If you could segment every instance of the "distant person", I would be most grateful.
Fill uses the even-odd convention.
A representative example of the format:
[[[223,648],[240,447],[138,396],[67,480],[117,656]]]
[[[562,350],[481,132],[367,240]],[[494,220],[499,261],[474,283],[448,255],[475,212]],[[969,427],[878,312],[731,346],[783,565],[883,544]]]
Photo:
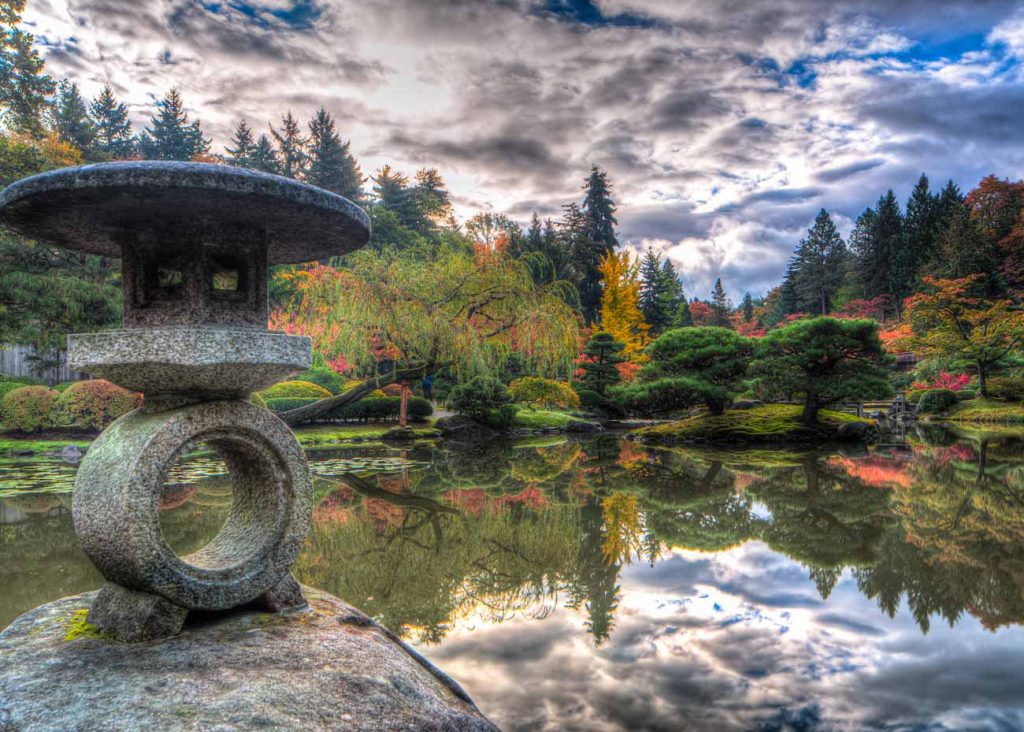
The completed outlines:
[[[433,374],[428,374],[421,380],[421,386],[425,399],[432,401],[433,399],[433,384],[434,378]]]

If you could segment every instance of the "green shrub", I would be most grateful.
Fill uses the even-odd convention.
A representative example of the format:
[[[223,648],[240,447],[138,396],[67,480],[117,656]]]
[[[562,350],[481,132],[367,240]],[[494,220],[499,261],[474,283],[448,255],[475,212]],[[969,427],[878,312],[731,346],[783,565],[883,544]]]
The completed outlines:
[[[281,397],[279,398],[268,398],[264,400],[267,409],[276,413],[284,412],[319,401],[319,398],[287,397]]]
[[[457,412],[468,416],[483,424],[500,429],[508,428],[512,424],[517,410],[511,403],[511,397],[507,388],[495,378],[486,376],[479,376],[453,388],[448,401],[448,406]]]
[[[597,409],[602,408],[607,401],[606,399],[596,392],[588,389],[578,389],[577,393],[582,407],[586,408]]]
[[[910,404],[918,404],[923,395],[932,390],[928,389],[913,389],[907,391],[905,394],[906,401]]]
[[[988,395],[994,398],[1012,401],[1019,401],[1024,400],[1024,378],[1016,377],[992,377],[987,380],[987,389]]]
[[[295,381],[304,381],[316,384],[327,390],[332,394],[337,394],[341,393],[346,383],[346,378],[340,374],[329,368],[321,367],[315,367],[296,375]]]
[[[355,402],[334,408],[310,421],[379,421],[398,420],[400,413],[400,397],[366,397]],[[289,411],[319,401],[317,398],[278,398],[265,400],[268,410],[278,413]],[[421,421],[433,414],[433,408],[430,402],[420,397],[411,397],[408,402],[408,418],[413,421]]]
[[[142,402],[142,395],[128,390],[102,379],[94,379],[71,384],[56,398],[54,420],[58,426],[80,429],[101,430],[119,417],[139,407]]]
[[[252,393],[250,396],[250,401],[255,405],[262,408],[266,409],[267,405],[266,400],[258,393]]]
[[[66,382],[62,382],[53,386],[52,388],[59,393],[62,393],[72,386],[81,382],[75,381],[68,381]]]
[[[327,413],[326,418],[332,421],[385,421],[399,419],[401,398],[397,397],[367,397],[356,402],[338,407]],[[410,397],[408,401],[408,418],[413,421],[421,421],[433,414],[433,407],[429,401],[420,397]]]
[[[963,389],[956,392],[958,400],[963,401],[976,398],[978,393],[972,389]]]
[[[572,409],[580,407],[580,398],[567,383],[539,377],[522,377],[511,382],[508,389],[509,394],[513,401],[548,409],[553,408]]]
[[[259,393],[266,401],[283,398],[311,398],[322,399],[332,396],[331,392],[322,386],[308,381],[293,380],[278,383]]]
[[[36,432],[53,426],[53,416],[57,392],[44,386],[33,385],[20,387],[8,392],[0,401],[0,422],[6,431]]]
[[[639,381],[626,385],[620,385],[610,389],[609,394],[612,401],[628,412],[642,416],[653,416],[695,406],[703,402],[703,391],[711,387],[704,382],[687,377],[665,377],[650,381]]]
[[[918,413],[929,414],[941,413],[958,402],[957,394],[951,390],[945,389],[933,389],[927,391],[921,398],[918,404]]]

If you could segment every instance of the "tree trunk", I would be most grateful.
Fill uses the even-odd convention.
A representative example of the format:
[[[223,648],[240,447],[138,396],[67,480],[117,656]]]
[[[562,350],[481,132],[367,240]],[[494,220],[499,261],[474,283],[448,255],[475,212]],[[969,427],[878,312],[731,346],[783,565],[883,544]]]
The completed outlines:
[[[987,388],[987,370],[984,364],[977,362],[976,368],[977,368],[979,383],[979,395],[983,397],[988,397]]]
[[[818,414],[821,408],[817,394],[807,394],[802,414],[802,421],[808,425],[816,425]]]
[[[404,381],[401,384],[400,405],[399,426],[404,428],[408,426],[408,400],[411,393],[408,382]]]
[[[375,390],[403,380],[411,380],[429,372],[430,368],[426,365],[404,369],[395,369],[386,374],[376,376],[365,381],[360,385],[341,394],[320,400],[316,402],[281,413],[277,416],[290,426],[295,426],[315,418],[334,409],[357,401],[367,396]]]

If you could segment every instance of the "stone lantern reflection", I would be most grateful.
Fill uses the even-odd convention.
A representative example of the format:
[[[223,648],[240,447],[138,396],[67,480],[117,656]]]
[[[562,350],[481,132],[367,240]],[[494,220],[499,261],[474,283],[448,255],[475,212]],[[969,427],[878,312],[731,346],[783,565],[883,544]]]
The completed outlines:
[[[124,162],[58,170],[18,181],[0,193],[0,221],[25,235],[48,244],[121,259],[124,296],[124,330],[69,336],[69,363],[74,368],[145,394],[144,406],[114,422],[90,447],[76,475],[73,514],[78,542],[107,580],[87,619],[122,640],[145,640],[178,633],[189,610],[222,610],[253,602],[274,611],[302,605],[305,601],[289,570],[310,528],[311,484],[304,453],[289,429],[277,417],[248,401],[250,394],[310,366],[310,339],[268,331],[268,265],[318,260],[357,249],[369,239],[369,217],[345,198],[289,179],[219,165],[166,162]],[[177,557],[161,536],[157,502],[168,472],[178,459],[202,441],[225,461],[233,483],[233,502],[225,526],[209,544],[189,556]]]

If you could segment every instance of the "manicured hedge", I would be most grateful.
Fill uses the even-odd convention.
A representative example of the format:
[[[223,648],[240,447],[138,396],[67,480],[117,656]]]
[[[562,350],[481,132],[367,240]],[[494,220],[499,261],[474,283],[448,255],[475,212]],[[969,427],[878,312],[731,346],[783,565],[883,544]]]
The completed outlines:
[[[336,394],[341,393],[346,383],[346,378],[329,368],[319,368],[315,367],[296,375],[295,381],[304,381],[316,384],[326,389],[332,394]]]
[[[43,385],[39,381],[26,377],[20,377],[0,375],[0,398],[10,392],[23,386],[38,385]]]
[[[54,421],[57,426],[80,429],[101,430],[119,417],[141,406],[143,395],[127,390],[101,378],[73,383],[58,395],[55,405]]]
[[[55,404],[58,395],[56,391],[44,386],[22,386],[6,393],[0,400],[0,422],[4,430],[31,433],[52,427]]]
[[[261,392],[261,396],[268,401],[281,398],[315,398],[320,399],[332,396],[331,392],[322,386],[308,381],[293,380],[278,383]]]
[[[1010,401],[1019,401],[1024,400],[1024,378],[1014,377],[992,377],[987,380],[987,391],[990,396],[998,399],[1002,399]]]
[[[523,377],[513,380],[509,386],[509,394],[514,401],[544,408],[577,409],[580,405],[580,398],[567,383],[539,377]]]
[[[366,397],[356,402],[338,407],[311,421],[382,421],[397,420],[400,412],[400,397]],[[308,398],[279,398],[266,400],[267,408],[274,412],[284,412],[304,406],[320,400]],[[410,397],[408,404],[408,415],[410,420],[418,421],[428,418],[434,409],[429,401],[419,397]]]
[[[958,402],[957,394],[951,390],[945,389],[933,389],[927,391],[921,398],[918,403],[917,408],[919,413],[928,414],[941,413]]]

